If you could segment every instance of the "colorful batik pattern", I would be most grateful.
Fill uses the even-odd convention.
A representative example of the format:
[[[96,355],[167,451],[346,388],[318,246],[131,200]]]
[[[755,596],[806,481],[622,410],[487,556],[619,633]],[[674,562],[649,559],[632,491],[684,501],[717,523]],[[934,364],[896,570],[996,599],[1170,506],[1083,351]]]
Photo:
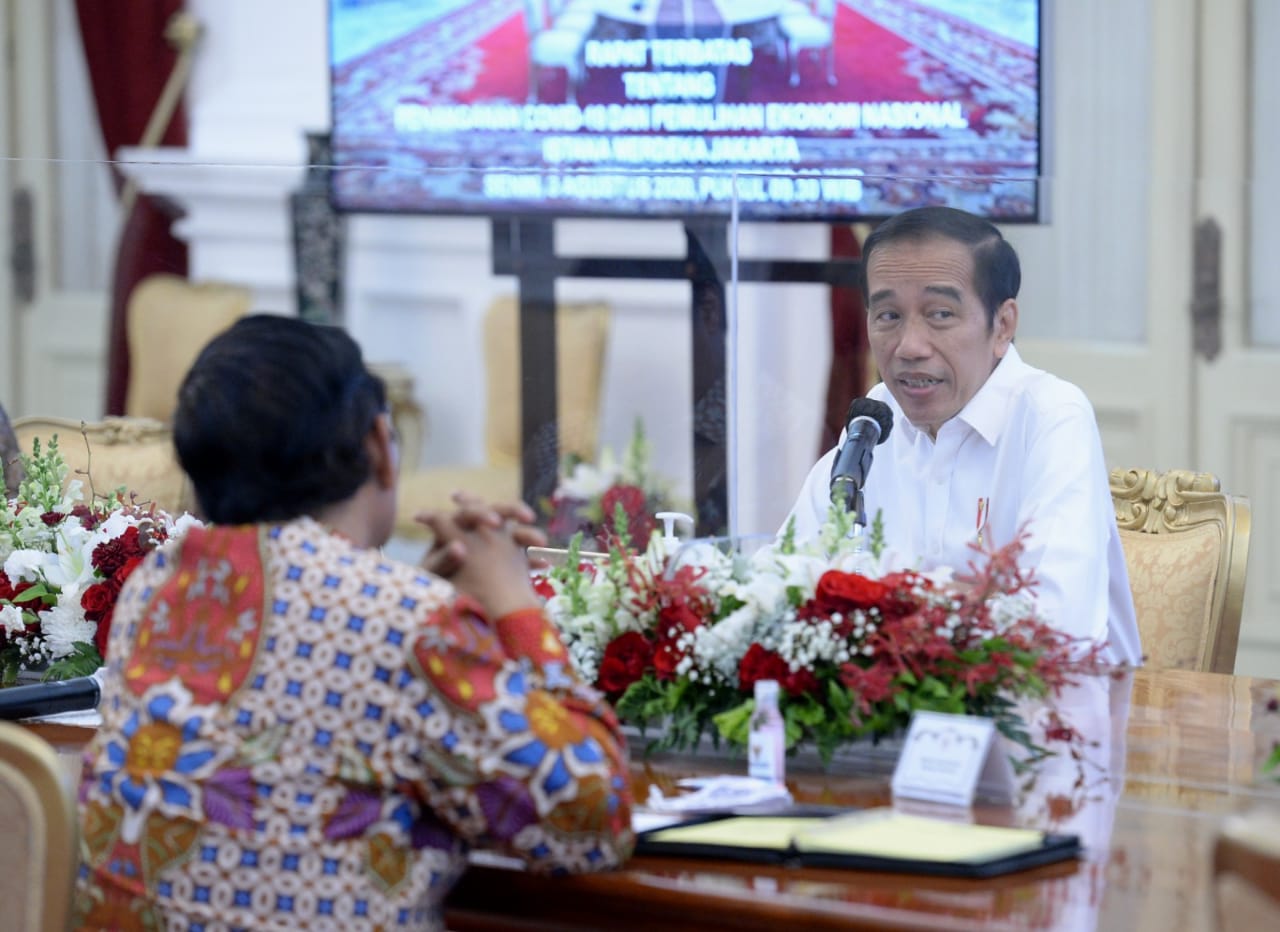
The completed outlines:
[[[632,845],[626,751],[610,707],[574,676],[562,643],[540,611],[519,612],[494,621],[441,580],[352,545],[308,518],[279,526],[194,529],[180,544],[155,553],[135,571],[117,603],[99,734],[88,749],[81,791],[82,859],[76,901],[79,927],[106,929],[314,929],[435,928],[442,902],[473,847],[493,848],[547,872],[594,870],[618,864]]]

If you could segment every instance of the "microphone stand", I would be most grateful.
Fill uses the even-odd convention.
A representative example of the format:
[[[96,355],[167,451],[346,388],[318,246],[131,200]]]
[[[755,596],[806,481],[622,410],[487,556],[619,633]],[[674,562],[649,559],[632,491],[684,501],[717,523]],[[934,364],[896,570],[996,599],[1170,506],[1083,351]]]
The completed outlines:
[[[831,482],[831,499],[838,504],[843,505],[845,512],[854,515],[854,531],[853,536],[860,541],[864,538],[867,524],[862,490],[850,477],[838,476]]]

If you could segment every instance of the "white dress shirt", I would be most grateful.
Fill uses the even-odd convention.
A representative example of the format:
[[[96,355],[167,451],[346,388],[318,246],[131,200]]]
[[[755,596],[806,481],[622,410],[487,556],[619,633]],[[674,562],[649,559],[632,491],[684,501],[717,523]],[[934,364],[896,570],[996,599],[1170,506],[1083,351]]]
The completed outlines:
[[[1034,593],[1045,620],[1070,635],[1106,643],[1105,657],[1117,662],[1140,664],[1141,650],[1132,598],[1099,435],[1091,405],[1078,387],[1024,363],[1013,346],[968,404],[938,430],[936,441],[910,423],[883,383],[876,385],[867,396],[887,403],[895,415],[890,437],[876,449],[863,494],[868,521],[881,511],[887,546],[903,555],[918,555],[920,570],[946,566],[962,572],[979,556],[969,545],[976,540],[980,499],[988,501],[983,541],[999,546],[1009,543],[1024,525],[1029,535],[1021,565],[1034,571],[1038,583]],[[798,541],[815,536],[828,512],[830,472],[838,444],[814,465],[792,510]]]

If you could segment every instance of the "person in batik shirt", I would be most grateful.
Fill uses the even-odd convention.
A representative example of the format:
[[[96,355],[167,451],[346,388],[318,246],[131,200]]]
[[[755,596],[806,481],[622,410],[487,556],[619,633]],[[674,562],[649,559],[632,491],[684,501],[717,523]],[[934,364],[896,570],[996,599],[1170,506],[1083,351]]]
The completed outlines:
[[[494,849],[549,873],[602,870],[622,863],[633,847],[626,747],[610,707],[574,674],[565,650],[532,590],[523,545],[541,540],[525,505],[494,507],[463,497],[456,512],[428,517],[436,541],[420,569],[379,554],[394,525],[397,452],[382,385],[364,366],[357,345],[343,331],[276,315],[245,317],[203,349],[182,385],[174,423],[175,447],[210,524],[149,555],[120,592],[107,653],[101,727],[88,748],[81,791],[82,860],[77,886],[78,929],[428,929],[442,926],[441,903],[475,848]]]

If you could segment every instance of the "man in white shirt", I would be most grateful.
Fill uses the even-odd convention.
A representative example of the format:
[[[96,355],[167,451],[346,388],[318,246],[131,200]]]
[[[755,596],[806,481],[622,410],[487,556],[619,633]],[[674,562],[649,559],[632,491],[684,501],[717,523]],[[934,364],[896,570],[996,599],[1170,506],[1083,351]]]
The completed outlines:
[[[863,247],[863,287],[872,355],[883,380],[867,394],[891,407],[895,423],[887,440],[877,448],[864,490],[866,514],[882,513],[887,545],[899,553],[918,555],[923,569],[946,565],[962,571],[979,556],[971,543],[1008,544],[1024,526],[1028,533],[1022,566],[1035,569],[1037,601],[1046,619],[1062,631],[1106,645],[1104,655],[1117,662],[1140,664],[1141,652],[1132,598],[1109,490],[1108,475],[1093,410],[1080,388],[1024,363],[1014,347],[1021,271],[1016,253],[991,223],[957,209],[930,207],[909,211],[880,224]],[[814,535],[828,512],[830,476],[838,445],[814,465],[792,510],[798,540]]]

